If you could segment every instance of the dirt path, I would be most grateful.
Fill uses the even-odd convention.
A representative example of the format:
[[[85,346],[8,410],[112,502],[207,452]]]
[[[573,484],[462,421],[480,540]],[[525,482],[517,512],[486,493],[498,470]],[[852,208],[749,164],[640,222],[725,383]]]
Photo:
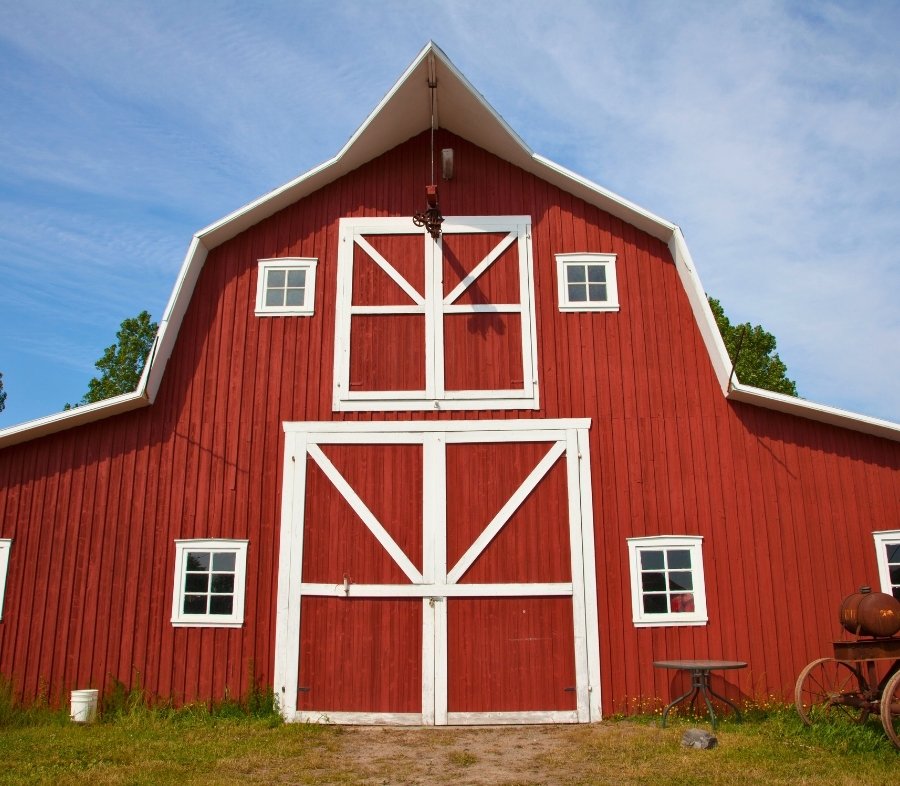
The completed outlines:
[[[408,729],[360,728],[349,729],[341,741],[341,756],[356,776],[365,784],[398,786],[445,785],[497,786],[501,784],[558,784],[561,771],[567,773],[566,781],[571,782],[572,760],[565,767],[565,752],[579,749],[587,736],[616,732],[595,727],[534,726],[530,727],[480,727],[460,729],[412,728]]]

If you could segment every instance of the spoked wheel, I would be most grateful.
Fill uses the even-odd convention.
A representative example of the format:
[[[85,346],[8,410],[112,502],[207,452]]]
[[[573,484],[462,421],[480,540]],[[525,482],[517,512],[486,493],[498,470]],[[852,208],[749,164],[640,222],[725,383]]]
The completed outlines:
[[[880,709],[882,724],[886,733],[896,747],[900,749],[900,670],[890,678],[885,687],[882,695]]]
[[[865,721],[870,713],[865,694],[868,689],[865,679],[855,667],[844,661],[839,661],[832,658],[821,658],[807,665],[798,678],[795,689],[795,703],[798,713],[805,724],[809,725],[818,718],[830,718],[842,716],[854,722],[861,723]]]

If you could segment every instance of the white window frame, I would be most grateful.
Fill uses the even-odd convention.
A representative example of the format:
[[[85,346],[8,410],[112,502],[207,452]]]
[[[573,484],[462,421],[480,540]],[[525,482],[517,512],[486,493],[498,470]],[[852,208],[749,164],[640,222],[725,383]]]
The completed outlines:
[[[890,575],[889,564],[887,558],[887,546],[892,545],[900,545],[900,530],[894,530],[890,531],[882,531],[873,533],[876,549],[876,556],[878,567],[881,587],[881,591],[888,594],[893,594],[894,590],[894,586],[891,581]]]
[[[664,536],[627,538],[629,554],[632,596],[633,622],[636,627],[686,626],[706,625],[708,620],[702,552],[702,536],[673,536]],[[673,550],[688,550],[691,557],[691,569],[693,582],[694,612],[685,612],[647,613],[643,611],[640,554],[644,551]]]
[[[220,539],[175,539],[175,564],[173,588],[172,623],[174,627],[242,627],[244,620],[244,607],[246,576],[246,560],[248,545],[248,540]],[[203,551],[215,553],[235,553],[234,591],[232,613],[228,615],[208,614],[188,614],[183,612],[183,600],[185,592],[185,579],[187,554],[191,551]]]
[[[0,621],[3,617],[3,610],[9,558],[12,543],[12,539],[0,539]]]
[[[496,248],[449,295],[443,296],[442,267],[442,242],[433,240],[423,227],[417,227],[410,218],[344,218],[340,219],[337,279],[333,411],[403,411],[539,409],[537,349],[530,216],[479,216],[475,217],[446,217],[441,227],[442,235],[482,232],[508,233],[503,249],[517,243],[519,271],[519,302],[506,304],[460,305],[455,302],[471,283],[494,262]],[[443,315],[480,312],[521,314],[523,388],[519,389],[446,391],[444,383]],[[350,391],[351,317],[357,314],[385,314],[423,314],[425,321],[425,346],[415,350],[425,353],[425,390]],[[413,300],[413,305],[393,306],[352,306],[354,248],[357,243],[368,245],[362,236],[377,234],[421,235],[425,254],[425,282],[423,295],[419,295],[386,260],[377,261]]]
[[[560,311],[578,312],[597,311],[620,311],[618,295],[616,272],[616,253],[572,253],[556,254],[559,304]],[[603,301],[570,301],[568,294],[568,282],[567,275],[569,267],[576,265],[600,265],[606,270],[607,299]]]
[[[286,257],[280,258],[258,260],[258,276],[255,315],[260,317],[273,316],[310,316],[314,315],[315,293],[315,285],[317,262],[316,258]],[[299,306],[267,306],[265,300],[267,275],[270,270],[303,270],[306,274],[306,279],[303,304]]]

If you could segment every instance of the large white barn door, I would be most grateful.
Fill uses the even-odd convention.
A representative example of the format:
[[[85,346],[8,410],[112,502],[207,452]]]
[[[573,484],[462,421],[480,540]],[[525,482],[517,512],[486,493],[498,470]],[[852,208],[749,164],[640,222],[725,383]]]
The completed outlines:
[[[599,671],[587,431],[588,421],[531,421],[378,423],[287,423],[276,654],[276,689],[286,719],[363,723],[458,723],[584,722],[599,719]]]

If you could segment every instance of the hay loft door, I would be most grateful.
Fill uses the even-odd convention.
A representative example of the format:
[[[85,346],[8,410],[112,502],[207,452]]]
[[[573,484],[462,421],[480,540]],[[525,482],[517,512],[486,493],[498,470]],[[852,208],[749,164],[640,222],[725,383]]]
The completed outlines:
[[[385,423],[287,423],[276,641],[275,686],[286,719],[358,723],[450,724],[584,722],[600,718],[598,643],[587,432],[589,422],[584,420]]]

